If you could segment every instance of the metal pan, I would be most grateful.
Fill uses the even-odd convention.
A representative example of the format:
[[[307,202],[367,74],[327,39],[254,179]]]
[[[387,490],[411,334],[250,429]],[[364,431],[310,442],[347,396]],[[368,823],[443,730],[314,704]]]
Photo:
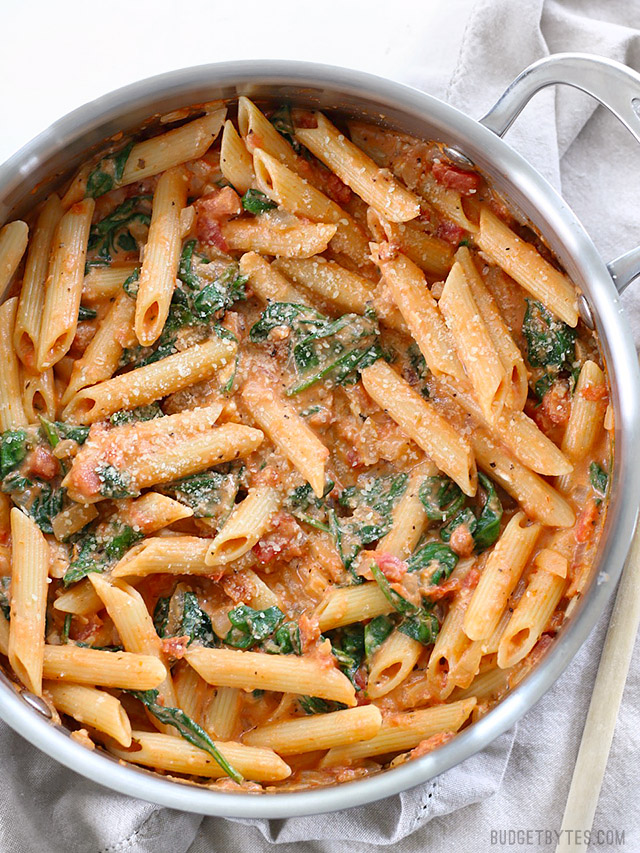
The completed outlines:
[[[43,702],[29,693],[21,692],[0,672],[0,716],[17,732],[52,757],[94,781],[124,793],[173,808],[228,817],[279,818],[337,810],[372,802],[426,782],[482,749],[516,722],[560,676],[603,612],[619,578],[631,540],[640,498],[640,477],[634,473],[634,462],[640,458],[640,378],[633,341],[618,295],[640,272],[640,247],[607,264],[567,204],[543,178],[501,138],[530,98],[542,87],[562,82],[591,94],[612,111],[640,141],[640,75],[615,62],[583,54],[557,54],[530,66],[515,80],[488,114],[479,122],[427,94],[375,76],[339,68],[302,62],[256,61],[222,63],[171,72],[126,87],[79,108],[50,127],[0,167],[0,222],[19,216],[72,173],[89,151],[115,132],[133,130],[152,115],[218,98],[234,99],[239,95],[285,99],[301,106],[340,110],[351,116],[379,122],[420,137],[442,141],[461,162],[472,161],[544,237],[582,293],[582,316],[597,328],[611,384],[615,418],[615,457],[609,510],[590,587],[546,656],[528,677],[491,712],[442,748],[414,761],[363,780],[315,790],[261,795],[220,792],[169,780],[144,769],[123,765],[99,751],[90,751],[75,742],[63,728],[52,725]]]

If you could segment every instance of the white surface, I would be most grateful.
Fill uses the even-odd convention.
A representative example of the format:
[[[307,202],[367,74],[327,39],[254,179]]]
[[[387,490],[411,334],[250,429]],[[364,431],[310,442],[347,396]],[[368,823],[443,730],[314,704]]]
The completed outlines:
[[[3,108],[0,159],[8,156],[52,120],[89,99],[135,79],[182,66],[227,59],[269,57],[310,59],[371,71],[420,86],[478,117],[522,67],[547,53],[562,50],[594,51],[640,67],[639,0],[417,0],[327,0],[322,4],[291,2],[172,2],[4,2],[2,12],[4,38],[0,61],[0,93]],[[603,619],[566,673],[514,731],[504,736],[485,753],[423,788],[374,806],[311,820],[262,822],[256,827],[171,812],[110,793],[66,771],[0,725],[0,851],[11,853],[45,850],[52,853],[202,853],[210,851],[267,851],[275,841],[282,853],[334,853],[371,850],[371,843],[392,844],[398,853],[450,850],[465,853],[499,850],[552,852],[561,818],[606,625]],[[608,259],[640,240],[640,150],[616,123],[582,95],[565,90],[538,95],[510,134],[510,141],[562,190]],[[596,830],[624,830],[626,845],[620,848],[604,843],[589,849],[640,851],[640,817],[637,799],[637,762],[640,751],[636,713],[640,700],[639,657],[636,649],[595,822]],[[532,837],[503,847],[492,842],[491,832],[501,830],[530,830]],[[631,291],[624,300],[635,329],[640,332],[638,300]]]

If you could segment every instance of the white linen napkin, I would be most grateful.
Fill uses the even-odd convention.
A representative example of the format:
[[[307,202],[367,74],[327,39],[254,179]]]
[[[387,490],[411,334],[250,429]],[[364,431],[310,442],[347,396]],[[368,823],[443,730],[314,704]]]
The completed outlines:
[[[211,851],[268,851],[275,842],[282,853],[334,853],[370,849],[370,845],[393,845],[395,851],[439,851],[452,848],[461,853],[507,849],[553,851],[556,841],[539,835],[525,846],[501,847],[491,832],[521,829],[551,831],[559,827],[607,621],[603,619],[561,679],[516,728],[497,739],[490,747],[426,785],[382,802],[326,816],[280,820],[231,821],[176,812],[113,793],[59,766],[0,723],[0,753],[4,758],[0,782],[0,850],[10,853],[203,853]],[[603,54],[640,69],[640,8],[627,0],[459,0],[446,6],[403,0],[383,9],[359,0],[352,5],[326,0],[322,12],[341,22],[335,40],[324,43],[325,61],[376,71],[431,92],[479,118],[523,67],[552,51],[576,50]],[[565,195],[608,261],[640,240],[640,203],[638,199],[640,150],[623,128],[590,98],[565,87],[542,92],[532,101],[509,134],[508,140]],[[636,761],[640,744],[631,713],[640,702],[637,653],[617,728],[595,826],[625,831],[626,850],[640,850],[640,817],[635,798]],[[308,43],[309,21],[300,19],[299,4],[280,2],[276,22],[260,21],[270,55],[279,55],[272,37],[284,17],[288,22],[280,55],[319,59],[317,43]],[[631,287],[624,301],[640,342],[640,300]],[[375,34],[377,54],[372,59],[362,32],[372,33],[372,19],[386,32]],[[242,45],[236,42],[235,57],[242,58]]]

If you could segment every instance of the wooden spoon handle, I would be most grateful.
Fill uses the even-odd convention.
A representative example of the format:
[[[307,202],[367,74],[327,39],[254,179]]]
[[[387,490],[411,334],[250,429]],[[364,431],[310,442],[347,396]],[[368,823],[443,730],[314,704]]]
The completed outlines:
[[[584,841],[585,830],[591,830],[603,779],[640,620],[640,526],[638,524],[620,582],[600,661],[598,671],[578,753],[563,819],[561,838],[555,853],[584,853],[589,845]]]

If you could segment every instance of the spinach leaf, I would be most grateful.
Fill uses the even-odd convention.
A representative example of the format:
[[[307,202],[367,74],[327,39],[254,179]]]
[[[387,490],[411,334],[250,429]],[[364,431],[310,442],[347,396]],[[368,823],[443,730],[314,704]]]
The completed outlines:
[[[253,214],[259,214],[275,208],[278,205],[262,192],[256,189],[249,189],[241,198],[243,208]]]
[[[192,592],[186,592],[184,595],[184,600],[181,630],[181,636],[189,636],[189,645],[194,641],[200,642],[203,646],[212,647],[218,645],[218,640],[213,631],[211,620],[207,613],[201,608],[196,594]]]
[[[79,309],[78,317],[78,321],[84,321],[94,319],[97,317],[97,310],[93,309],[81,305]]]
[[[123,289],[128,296],[134,299],[137,297],[139,277],[140,277],[140,268],[136,267],[123,283]]]
[[[327,509],[324,498],[318,498],[314,493],[309,483],[304,483],[296,488],[287,498],[285,502],[288,510],[301,521],[317,529],[327,532],[331,532],[327,519]],[[330,480],[325,487],[325,496],[333,489],[334,483]]]
[[[440,529],[440,536],[443,542],[450,543],[452,532],[462,525],[467,525],[471,534],[474,535],[477,524],[477,520],[475,515],[471,508],[467,507],[459,512]]]
[[[398,625],[398,630],[408,636],[426,646],[433,644],[437,638],[440,628],[438,620],[435,614],[423,608],[416,613],[408,616]]]
[[[81,536],[76,543],[76,553],[64,576],[63,581],[65,588],[77,582],[92,572],[102,573],[120,560],[133,544],[143,538],[143,534],[130,526],[115,522],[98,533],[95,529]]]
[[[466,525],[475,542],[475,551],[479,552],[491,546],[498,539],[503,511],[502,505],[497,495],[493,482],[484,473],[479,473],[478,477],[481,488],[478,492],[477,499],[481,499],[481,505],[476,513],[468,506],[462,509],[443,526],[440,531],[440,537],[446,543],[450,542],[452,534],[456,528],[462,525]]]
[[[0,609],[5,617],[9,622],[11,614],[10,599],[9,594],[11,586],[11,577],[5,575],[0,577]]]
[[[332,651],[338,662],[339,667],[354,685],[358,689],[355,679],[356,672],[361,665],[365,655],[365,647],[364,628],[362,624],[358,623],[329,632]]]
[[[478,551],[483,550],[491,546],[498,539],[503,511],[502,505],[497,495],[493,482],[483,473],[478,473],[478,480],[486,495],[473,536]]]
[[[605,497],[607,491],[609,476],[607,472],[596,462],[591,462],[589,468],[589,477],[591,485],[594,491],[601,499]]]
[[[465,497],[458,485],[447,476],[427,476],[419,488],[419,497],[429,519],[445,522],[455,514],[464,503]]]
[[[246,605],[242,604],[227,613],[232,626],[224,639],[225,644],[242,649],[248,649],[270,636],[282,622],[285,614],[277,607],[273,606],[263,610],[256,610]]]
[[[52,520],[62,509],[66,490],[54,487],[49,482],[39,482],[40,489],[29,506],[25,508],[30,516],[44,533],[53,533]]]
[[[365,368],[383,355],[377,340],[379,333],[377,323],[369,318],[354,314],[347,314],[334,320],[326,320],[322,329],[317,329],[293,345],[293,357],[297,372],[301,378],[286,391],[287,395],[291,396],[305,390],[321,380],[330,379],[338,385],[357,379],[357,371]]]
[[[139,691],[129,690],[128,692],[141,702],[153,716],[163,724],[173,726],[184,739],[198,748],[210,754],[223,771],[238,784],[243,781],[242,775],[229,764],[215,744],[204,730],[180,709],[167,707],[158,703],[158,690]]]
[[[337,701],[321,699],[322,698],[300,695],[297,700],[301,708],[305,714],[309,715],[329,713],[334,711],[346,709],[346,705]]]
[[[187,242],[184,246],[180,258],[178,272],[178,278],[190,289],[195,290],[200,288],[200,283],[198,278],[193,269],[193,258],[196,241],[192,240]]]
[[[391,633],[394,627],[393,621],[387,615],[380,615],[370,620],[364,627],[364,644],[366,660],[370,661],[372,657],[377,650],[384,642]]]
[[[220,277],[203,287],[194,297],[192,309],[196,317],[200,320],[207,320],[230,308],[235,302],[246,299],[246,293],[245,286],[248,280],[247,276],[240,275],[236,264],[230,264]]]
[[[163,416],[163,413],[158,403],[153,403],[148,405],[137,407],[131,410],[121,410],[112,414],[109,419],[110,423],[115,426],[147,421]]]
[[[296,153],[300,153],[303,147],[296,138],[289,104],[284,103],[270,116],[270,122],[274,127],[290,144]]]
[[[448,578],[458,562],[458,555],[449,547],[439,542],[429,542],[412,554],[407,561],[408,572],[420,571],[434,564],[434,570],[429,580],[433,586]]]
[[[97,198],[117,186],[122,179],[126,163],[135,142],[131,141],[121,149],[101,159],[88,177],[85,193],[85,197]]]
[[[167,630],[171,597],[169,595],[164,597],[159,597],[154,608],[153,619],[154,628],[159,637],[163,638],[167,636],[166,632]]]
[[[268,340],[269,334],[273,329],[283,326],[289,327],[296,338],[312,333],[325,327],[328,318],[316,310],[302,304],[283,302],[271,302],[266,308],[257,322],[252,326],[249,336],[252,343],[258,343]]]
[[[62,644],[69,644],[69,635],[71,626],[72,618],[72,614],[68,612],[65,616],[63,627],[61,634],[61,638]]]
[[[83,444],[86,440],[89,434],[90,426],[78,426],[57,421],[52,423],[41,416],[39,418],[44,436],[52,448],[55,448],[60,441],[68,439],[75,441],[79,445]]]
[[[0,476],[4,477],[21,463],[27,455],[28,445],[27,432],[23,429],[10,430],[3,431],[0,441]]]
[[[119,499],[136,496],[140,493],[131,489],[131,477],[129,472],[120,470],[110,464],[105,464],[96,469],[96,473],[101,483],[100,493],[104,498]]]
[[[410,367],[408,381],[412,384],[424,383],[428,376],[429,372],[424,356],[415,342],[412,342],[407,349],[407,356]],[[425,398],[429,398],[429,389],[427,385],[423,384],[420,391]]]
[[[241,469],[237,466],[228,465],[219,467],[223,470],[209,470],[186,477],[161,487],[162,492],[170,495],[193,510],[196,518],[203,518],[221,517],[232,509],[239,487],[239,478]]]
[[[381,539],[391,529],[393,508],[406,489],[408,474],[402,474],[380,477],[366,476],[360,479],[360,485],[343,489],[338,501],[343,508],[352,510],[352,516],[339,517],[334,513],[329,515],[330,527],[342,560],[346,568],[350,569],[356,557],[363,547]]]
[[[148,197],[141,196],[128,199],[116,207],[114,211],[99,222],[91,226],[87,248],[88,252],[95,252],[100,263],[109,264],[118,250],[129,252],[137,252],[138,245],[128,228],[135,222],[148,226],[151,220],[150,214],[139,209],[142,204],[148,205]]]
[[[558,372],[574,360],[576,331],[560,320],[553,316],[549,310],[541,303],[527,298],[527,306],[522,329],[527,345],[527,356],[529,364],[533,367],[555,368]]]
[[[265,640],[262,647],[268,654],[294,654],[298,656],[302,654],[302,648],[299,628],[296,622],[290,621],[282,624],[277,628],[271,637]]]
[[[392,588],[384,574],[374,561],[371,565],[371,571],[375,580],[385,597],[396,611],[403,614],[413,614],[417,612],[419,608]]]

